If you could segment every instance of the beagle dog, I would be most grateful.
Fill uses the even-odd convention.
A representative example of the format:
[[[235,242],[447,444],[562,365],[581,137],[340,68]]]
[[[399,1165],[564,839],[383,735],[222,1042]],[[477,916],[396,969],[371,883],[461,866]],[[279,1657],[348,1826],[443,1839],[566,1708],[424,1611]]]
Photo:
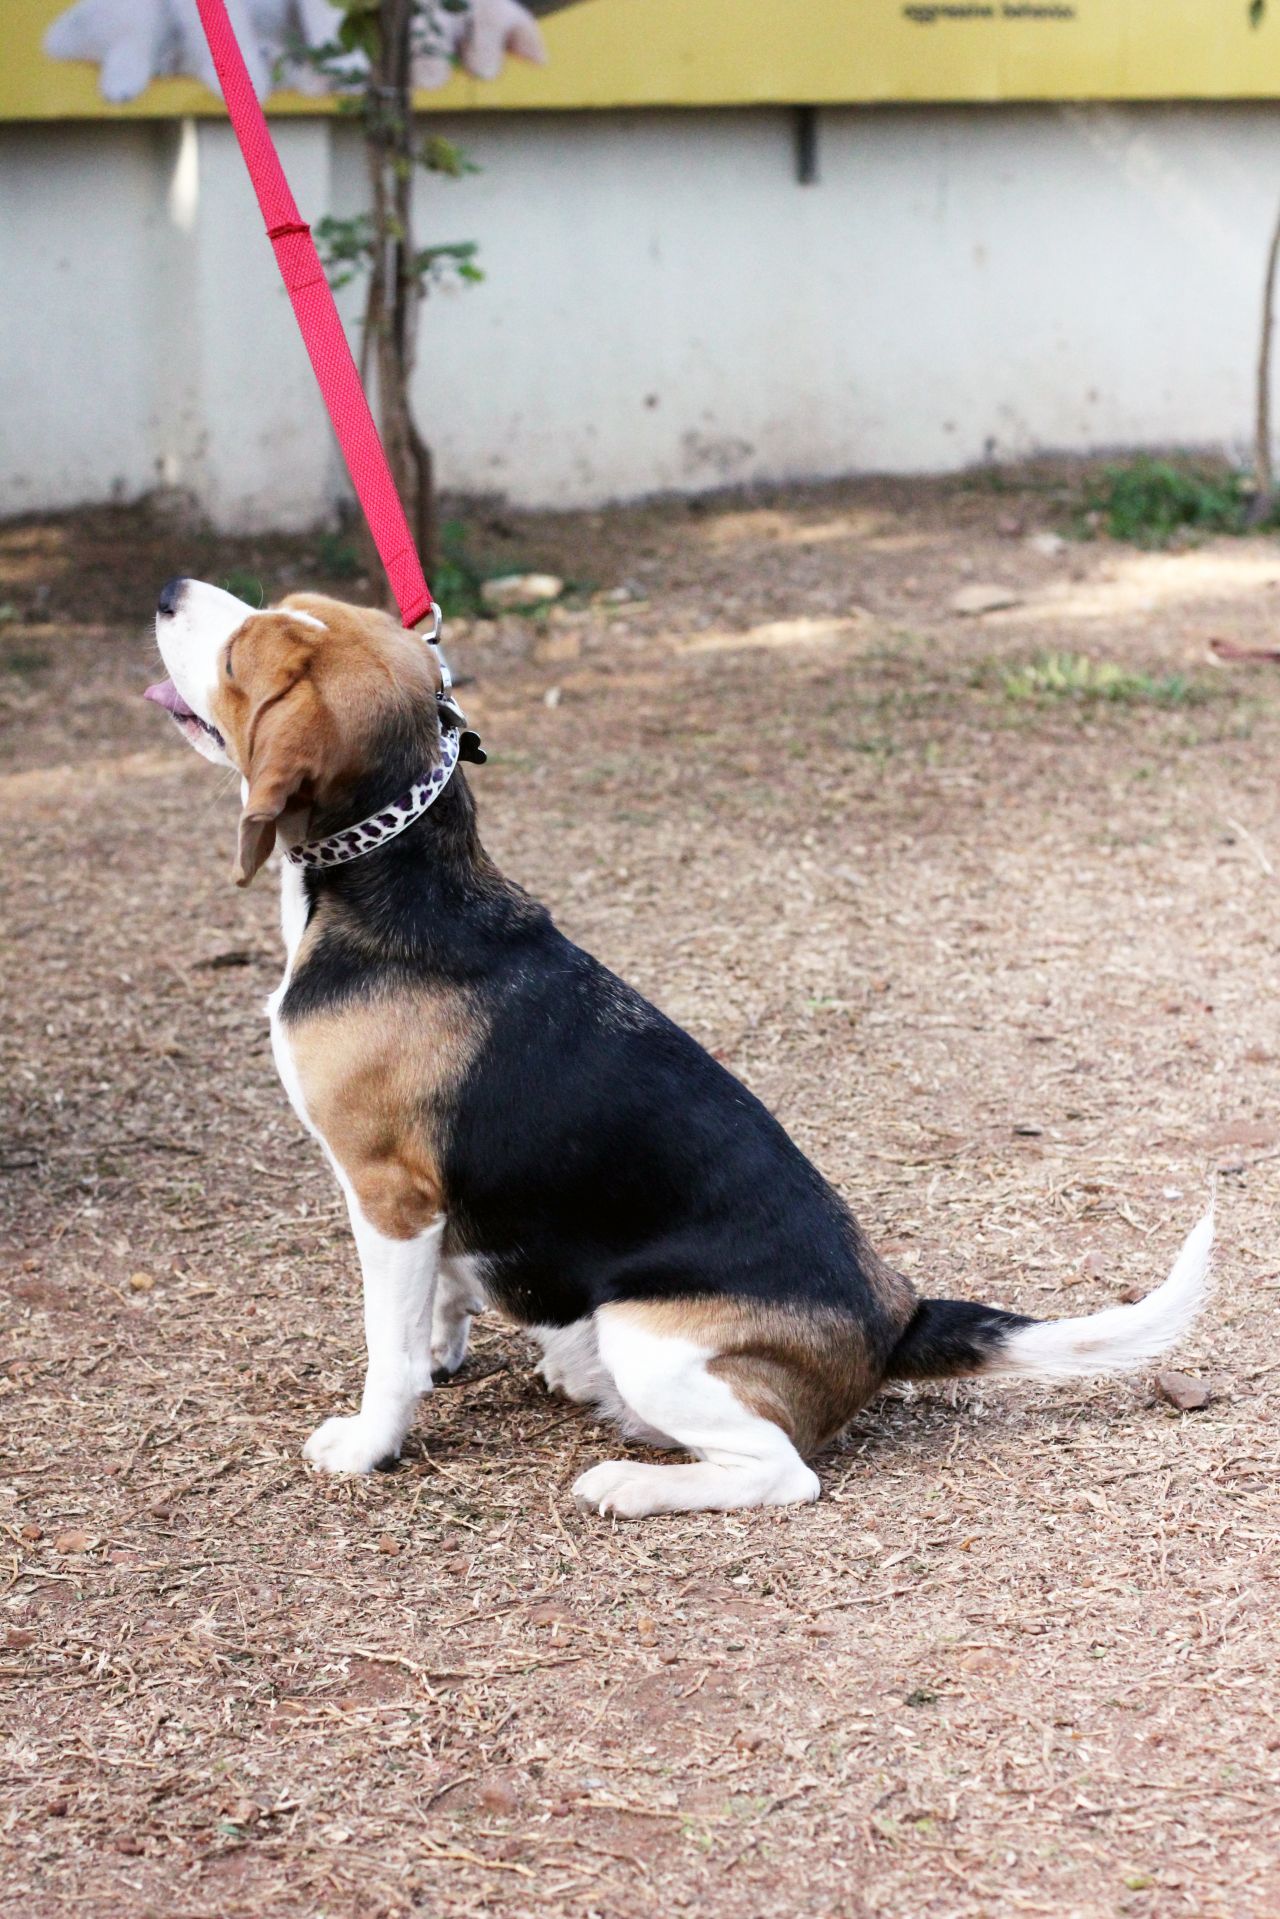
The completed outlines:
[[[322,1471],[361,1474],[396,1460],[422,1394],[464,1362],[472,1316],[489,1303],[540,1340],[547,1384],[614,1417],[628,1438],[693,1456],[673,1465],[620,1457],[584,1472],[572,1489],[584,1507],[621,1516],[814,1501],[820,1484],[808,1461],[886,1381],[978,1373],[1065,1379],[1141,1366],[1187,1329],[1206,1294],[1212,1215],[1193,1229],[1166,1282],[1141,1302],[1048,1323],[971,1302],[924,1299],[872,1249],[848,1208],[759,1101],[685,1032],[557,930],[546,910],[500,873],[484,851],[461,759],[483,757],[452,697],[441,653],[386,614],[301,592],[258,612],[212,584],[177,579],[161,592],[155,629],[168,678],[147,691],[200,754],[241,774],[242,804],[233,879],[245,886],[280,846],[285,971],[267,1006],[276,1065],[299,1119],[320,1142],[346,1199],[362,1271],[368,1366],[359,1412],[326,1420],[305,1444],[305,1458]]]

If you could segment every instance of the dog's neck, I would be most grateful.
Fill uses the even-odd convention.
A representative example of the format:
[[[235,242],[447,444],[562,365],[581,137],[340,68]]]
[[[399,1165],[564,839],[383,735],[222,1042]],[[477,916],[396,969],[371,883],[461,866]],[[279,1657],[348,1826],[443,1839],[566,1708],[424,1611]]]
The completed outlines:
[[[441,799],[458,764],[460,743],[456,730],[441,734],[439,762],[394,798],[381,803],[373,812],[340,828],[327,831],[323,837],[309,837],[311,809],[306,809],[305,823],[295,823],[293,835],[286,835],[287,859],[306,868],[324,870],[364,858],[402,834]]]
[[[386,719],[368,745],[366,767],[312,801],[304,835],[307,844],[339,835],[376,816],[381,809],[388,808],[420,782],[426,782],[441,763],[442,737],[438,720],[416,709],[405,708]]]
[[[508,943],[531,918],[545,919],[545,911],[501,875],[483,847],[477,828],[476,807],[464,774],[458,768],[435,804],[396,838],[347,864],[321,869],[300,869],[287,862],[286,887],[300,876],[305,890],[306,920],[356,942],[370,957],[454,969],[480,943],[486,947]]]

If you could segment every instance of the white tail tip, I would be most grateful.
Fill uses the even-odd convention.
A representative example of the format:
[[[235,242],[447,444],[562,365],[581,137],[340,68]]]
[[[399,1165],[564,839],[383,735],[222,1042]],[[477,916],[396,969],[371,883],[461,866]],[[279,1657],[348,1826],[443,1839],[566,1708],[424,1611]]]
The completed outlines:
[[[1037,1323],[1012,1333],[984,1370],[988,1375],[1033,1376],[1049,1381],[1133,1371],[1161,1356],[1179,1341],[1195,1321],[1207,1296],[1214,1232],[1213,1202],[1187,1237],[1169,1275],[1161,1285],[1137,1303],[1105,1309],[1089,1316]]]

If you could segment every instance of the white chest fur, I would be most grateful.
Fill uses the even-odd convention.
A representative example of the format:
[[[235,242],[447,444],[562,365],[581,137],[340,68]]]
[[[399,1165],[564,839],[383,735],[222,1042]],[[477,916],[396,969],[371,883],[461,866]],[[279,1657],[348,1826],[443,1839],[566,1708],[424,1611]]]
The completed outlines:
[[[267,1001],[273,1054],[279,1076],[295,1112],[302,1123],[315,1137],[321,1137],[310,1120],[291,1046],[280,1015],[280,1008],[289,987],[296,956],[307,922],[306,884],[302,870],[291,861],[281,860],[281,924],[286,953],[286,963],[280,983]]]

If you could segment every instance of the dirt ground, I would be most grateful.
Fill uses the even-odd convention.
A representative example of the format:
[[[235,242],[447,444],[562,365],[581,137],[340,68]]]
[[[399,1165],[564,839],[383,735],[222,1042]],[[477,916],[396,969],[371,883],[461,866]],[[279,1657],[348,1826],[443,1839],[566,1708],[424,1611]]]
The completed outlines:
[[[1280,1911],[1280,1492],[1278,960],[1280,670],[1210,662],[1211,637],[1276,638],[1280,545],[1257,539],[1160,554],[1043,538],[1064,523],[1059,477],[1032,472],[1004,484],[880,485],[477,526],[486,563],[553,567],[573,589],[552,617],[455,624],[450,647],[493,757],[474,775],[488,845],[575,936],[686,1024],[773,1107],[921,1289],[1057,1315],[1093,1310],[1160,1279],[1217,1178],[1217,1294],[1177,1365],[1212,1382],[1207,1409],[1178,1414],[1146,1378],[1034,1390],[971,1384],[885,1393],[822,1460],[816,1508],[613,1524],[578,1514],[567,1489],[617,1438],[540,1389],[524,1339],[483,1321],[466,1373],[427,1403],[400,1471],[336,1484],[303,1468],[302,1439],[360,1388],[358,1273],[336,1190],[277,1087],[261,1005],[280,968],[271,875],[246,896],[228,883],[236,798],[137,695],[155,667],[148,613],[171,573],[323,586],[333,543],[214,541],[123,510],[0,527],[0,738],[3,742],[3,1324],[0,1328],[0,1911],[17,1919],[508,1914],[959,1919],[1025,1914],[1271,1916]],[[962,618],[953,596],[986,584],[1016,603]],[[1096,698],[1077,656],[1120,669]]]

